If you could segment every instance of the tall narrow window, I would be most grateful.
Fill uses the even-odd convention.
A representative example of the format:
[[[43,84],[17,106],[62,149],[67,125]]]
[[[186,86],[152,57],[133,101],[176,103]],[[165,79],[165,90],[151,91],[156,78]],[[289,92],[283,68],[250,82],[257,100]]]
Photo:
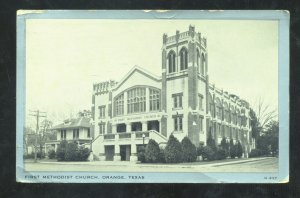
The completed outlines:
[[[105,105],[101,105],[103,106],[99,106],[99,118],[105,118]]]
[[[61,139],[64,140],[66,139],[66,130],[61,130]]]
[[[87,132],[87,138],[90,138],[91,137],[90,130],[88,127]]]
[[[105,134],[105,123],[99,123],[99,134]]]
[[[203,110],[203,97],[200,93],[198,96],[199,102],[199,110]]]
[[[182,108],[182,99],[183,93],[178,93],[180,94],[172,94],[173,101],[173,105],[175,109],[178,108]]]
[[[121,115],[125,114],[124,113],[124,94],[122,94],[118,96],[115,100],[115,114],[116,116]]]
[[[176,72],[176,68],[175,57],[175,52],[173,51],[171,51],[168,56],[168,61],[169,73],[171,73]]]
[[[202,52],[201,59],[200,72],[201,75],[204,75],[205,59],[205,57],[203,53]]]
[[[183,115],[175,115],[173,116],[174,124],[174,131],[182,131],[183,126],[182,125],[182,121]]]
[[[219,124],[217,124],[217,131],[218,137],[221,137],[221,125]]]
[[[79,137],[79,129],[73,129],[73,139],[78,139]]]
[[[160,108],[160,91],[155,89],[149,89],[149,99],[150,111],[158,111]]]
[[[198,71],[200,74],[200,53],[198,48],[197,50],[197,63]]]
[[[186,49],[187,48],[182,48],[180,52],[180,70],[186,70],[188,66],[188,53]]]
[[[199,118],[200,132],[203,133],[203,117],[201,117]]]
[[[146,89],[143,87],[137,87],[139,88],[134,88],[128,91],[127,94],[128,98],[127,99],[127,108],[128,114],[133,113],[145,112],[146,110]]]

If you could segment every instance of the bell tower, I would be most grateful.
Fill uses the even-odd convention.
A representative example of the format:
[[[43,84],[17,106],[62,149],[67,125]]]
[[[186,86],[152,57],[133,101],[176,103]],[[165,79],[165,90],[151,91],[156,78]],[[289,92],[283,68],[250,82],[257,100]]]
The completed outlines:
[[[182,33],[177,30],[175,35],[169,36],[166,34],[163,35],[162,58],[162,111],[167,113],[168,115],[166,120],[162,120],[162,131],[167,130],[167,136],[174,132],[180,134],[177,126],[171,126],[179,122],[182,122],[182,128],[179,127],[183,135],[189,137],[195,145],[199,144],[199,123],[198,107],[199,103],[198,98],[199,90],[198,86],[202,85],[198,83],[201,77],[206,78],[207,68],[206,39],[201,37],[201,33],[197,33],[194,26],[190,25],[188,31],[182,32]],[[182,96],[180,99],[182,105],[178,107],[175,103],[179,103],[173,97],[177,95]],[[171,120],[177,115],[182,116],[182,120],[176,121]],[[203,93],[204,97],[207,94]]]

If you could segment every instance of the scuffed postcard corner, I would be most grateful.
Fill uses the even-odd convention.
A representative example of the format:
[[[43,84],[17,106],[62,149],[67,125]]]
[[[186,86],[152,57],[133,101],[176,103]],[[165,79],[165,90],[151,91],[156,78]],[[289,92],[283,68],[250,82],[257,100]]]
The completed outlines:
[[[41,14],[47,12],[47,10],[17,10],[17,16],[20,16],[30,14]]]

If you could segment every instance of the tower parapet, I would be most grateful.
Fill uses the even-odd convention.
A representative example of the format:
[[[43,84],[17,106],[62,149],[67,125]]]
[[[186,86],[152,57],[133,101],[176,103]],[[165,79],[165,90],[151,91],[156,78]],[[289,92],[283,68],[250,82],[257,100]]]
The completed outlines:
[[[193,40],[199,42],[200,45],[205,49],[207,46],[207,40],[205,37],[201,37],[201,33],[199,32],[196,33],[195,31],[195,27],[190,25],[189,28],[189,30],[181,33],[177,30],[175,35],[171,36],[169,36],[166,34],[163,35],[163,44],[166,45],[170,45],[178,43],[184,41],[189,40]]]
[[[113,80],[108,80],[110,81],[106,81],[94,84],[93,87],[93,93],[96,94],[103,94],[107,93],[113,89],[117,84],[117,82]]]

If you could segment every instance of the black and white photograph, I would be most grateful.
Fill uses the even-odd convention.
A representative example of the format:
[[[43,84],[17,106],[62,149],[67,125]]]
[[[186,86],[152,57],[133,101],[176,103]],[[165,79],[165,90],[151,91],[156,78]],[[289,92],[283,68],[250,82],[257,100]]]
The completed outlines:
[[[19,63],[23,69],[18,71],[23,80],[19,79],[22,91],[19,109],[22,115],[18,120],[21,131],[17,131],[17,164],[20,174],[20,181],[46,182],[85,182],[85,178],[93,182],[152,182],[146,178],[156,174],[157,182],[169,182],[192,177],[186,181],[194,183],[205,182],[288,182],[288,173],[282,177],[281,168],[288,171],[288,143],[280,137],[289,137],[288,124],[281,120],[280,104],[286,105],[280,98],[280,79],[288,78],[288,62],[281,61],[282,54],[280,48],[287,47],[282,41],[281,27],[279,21],[289,17],[282,11],[278,19],[266,18],[240,19],[199,17],[194,19],[184,18],[173,19],[145,18],[103,18],[99,17],[71,18],[70,11],[63,18],[51,18],[51,13],[20,11],[17,16],[25,21],[22,27],[18,26],[19,41],[18,50],[23,55]],[[28,13],[48,16],[22,18]],[[254,174],[244,179],[241,174]],[[167,13],[157,12],[159,16]],[[210,173],[217,174],[216,179]],[[65,15],[60,11],[60,17]]]

